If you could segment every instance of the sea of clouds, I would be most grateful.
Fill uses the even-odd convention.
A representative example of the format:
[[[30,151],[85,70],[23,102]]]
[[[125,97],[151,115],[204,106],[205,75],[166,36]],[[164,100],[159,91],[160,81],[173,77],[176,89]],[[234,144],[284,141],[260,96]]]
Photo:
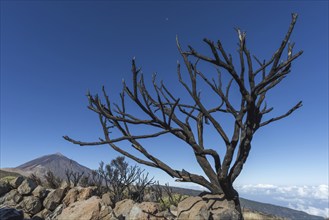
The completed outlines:
[[[311,215],[321,216],[329,219],[329,189],[328,185],[324,184],[313,186],[306,185],[302,186],[282,186],[267,184],[251,184],[249,185],[234,185],[235,188],[238,192],[240,197],[251,200],[289,208],[305,212]],[[170,186],[174,186],[199,190],[206,190],[205,188],[195,184],[189,183],[183,183],[177,184],[174,183]]]
[[[309,214],[318,216],[329,217],[329,192],[328,185],[323,184],[315,186],[279,186],[267,184],[257,184],[255,185],[247,185],[235,186],[241,197],[248,199],[272,204],[286,207],[291,208],[297,210],[303,211]]]

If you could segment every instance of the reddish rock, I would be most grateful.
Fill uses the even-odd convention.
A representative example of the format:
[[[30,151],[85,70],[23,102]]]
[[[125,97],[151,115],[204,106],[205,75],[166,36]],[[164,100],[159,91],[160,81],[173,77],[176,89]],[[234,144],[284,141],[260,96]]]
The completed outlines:
[[[72,204],[63,210],[61,214],[56,218],[59,220],[77,219],[92,220],[97,220],[101,218],[99,218],[101,205],[100,206],[101,199],[95,196],[92,197],[84,201],[78,201]]]
[[[136,220],[138,220],[163,219],[163,217],[156,217],[158,212],[159,212],[160,206],[159,204],[151,202],[143,202],[139,204],[134,204],[134,205],[131,209],[128,216],[127,215],[127,219]]]
[[[105,205],[113,207],[112,206],[113,204],[111,198],[110,193],[106,193],[102,195],[102,201]]]
[[[177,211],[177,220],[184,219],[203,219],[205,220],[210,218],[215,219],[222,219],[239,220],[239,213],[235,209],[235,205],[233,201],[227,201],[223,195],[216,195],[208,194],[202,197],[189,197],[184,200],[178,204]]]
[[[208,220],[209,218],[209,214],[205,200],[204,202],[201,197],[188,197],[178,204],[177,211],[178,216],[177,217],[178,220],[195,219],[204,220]]]
[[[78,200],[80,201],[82,200],[86,200],[95,195],[95,188],[93,187],[88,187],[86,188],[81,188],[79,191],[79,196]]]
[[[124,199],[124,200],[117,202],[113,211],[114,211],[115,216],[119,218],[122,217],[126,218],[129,214],[131,210],[135,203],[133,200],[128,199]]]
[[[39,185],[40,186],[38,186],[33,190],[32,194],[37,197],[41,199],[43,199],[48,195],[49,191],[45,188]]]
[[[57,206],[61,203],[62,200],[65,195],[66,190],[64,189],[58,189],[51,191],[48,195],[44,200],[43,203],[44,207],[51,211],[55,210]]]
[[[74,188],[70,189],[64,198],[62,202],[66,207],[75,202],[76,202],[79,194],[79,190],[77,188]]]

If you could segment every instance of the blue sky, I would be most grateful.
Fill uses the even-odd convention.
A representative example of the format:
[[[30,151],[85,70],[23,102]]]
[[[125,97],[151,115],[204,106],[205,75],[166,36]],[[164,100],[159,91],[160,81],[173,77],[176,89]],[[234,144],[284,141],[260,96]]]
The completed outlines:
[[[154,72],[181,96],[186,95],[177,82],[176,61],[181,59],[176,47],[175,38],[177,34],[183,47],[191,45],[195,48],[208,53],[208,49],[201,39],[205,37],[214,40],[220,39],[227,51],[236,56],[237,38],[234,27],[239,27],[247,32],[247,43],[251,53],[268,60],[279,45],[289,25],[292,11],[300,15],[291,40],[296,42],[295,51],[304,50],[304,54],[294,62],[291,74],[276,88],[269,95],[268,104],[275,107],[272,116],[284,113],[301,99],[304,106],[289,117],[261,129],[255,135],[250,156],[236,184],[313,185],[328,184],[328,1],[266,1],[227,2],[221,1],[159,2],[143,1],[139,2],[91,1],[1,1],[1,160],[0,167],[13,167],[42,155],[60,152],[86,166],[97,169],[100,160],[108,162],[119,154],[106,146],[96,147],[80,147],[66,142],[61,136],[68,135],[77,139],[88,141],[96,140],[102,135],[97,116],[86,108],[87,104],[86,94],[89,89],[94,94],[100,92],[103,84],[114,101],[118,101],[123,77],[129,84],[131,77],[131,59],[136,56],[137,64],[142,67],[145,78],[150,79]],[[148,142],[150,151],[175,167],[197,172],[202,172],[196,165],[189,148],[173,138],[165,137]],[[150,173],[161,181],[172,182],[163,172],[147,168]],[[219,137],[210,132],[207,136],[208,142],[217,141]]]

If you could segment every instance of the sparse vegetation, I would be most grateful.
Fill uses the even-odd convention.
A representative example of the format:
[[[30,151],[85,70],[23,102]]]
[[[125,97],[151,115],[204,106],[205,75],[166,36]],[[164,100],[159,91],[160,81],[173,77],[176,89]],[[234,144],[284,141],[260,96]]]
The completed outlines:
[[[165,210],[170,208],[170,206],[177,206],[179,202],[183,200],[189,196],[177,193],[174,193],[172,188],[170,187],[168,183],[163,186],[160,185],[158,181],[157,184],[152,185],[151,190],[154,194],[156,202],[160,203],[162,210]]]
[[[0,180],[5,182],[9,182],[17,177],[14,176],[6,176],[0,179]]]
[[[104,163],[105,162],[101,162],[98,170],[92,174],[93,181],[91,182],[100,188],[100,192],[111,192],[111,199],[114,204],[119,201],[125,198],[129,198],[135,201],[143,201],[144,196],[144,192],[147,186],[151,185],[153,183],[153,179],[148,180],[148,174],[144,175],[144,171],[136,165],[135,166],[131,166],[126,162],[124,157],[118,157],[112,160],[109,165]]]
[[[59,188],[62,182],[62,179],[58,178],[60,177],[55,176],[53,172],[49,170],[48,170],[44,176],[44,177],[46,181],[45,185],[53,189]]]
[[[65,170],[66,180],[66,181],[69,186],[73,185],[74,187],[78,185],[80,181],[84,174],[84,172],[75,172],[71,170],[67,169]]]
[[[149,187],[155,183],[153,180],[153,178],[149,179],[148,176],[148,172],[145,176],[144,172],[143,174],[138,176],[136,181],[129,187],[128,188],[128,197],[137,202],[142,202],[144,199],[145,193]]]
[[[81,177],[79,185],[83,187],[87,187],[87,186],[91,185],[89,180],[90,176],[90,174],[86,174],[88,175],[85,175]]]
[[[91,186],[96,186],[98,190],[99,188],[99,192],[100,194],[103,190],[102,191],[103,185],[102,187],[103,183],[103,179],[101,175],[96,171],[98,170],[93,170],[91,174],[91,179],[85,182],[87,183]]]
[[[90,186],[96,186],[97,190],[97,194],[101,196],[101,195],[109,191],[111,198],[113,204],[124,199],[131,199],[137,202],[143,202],[146,194],[153,194],[155,201],[160,203],[163,209],[168,209],[172,205],[177,206],[179,202],[188,196],[177,193],[173,193],[172,189],[167,183],[165,186],[161,186],[158,182],[156,183],[153,178],[149,178],[149,175],[136,165],[132,166],[126,162],[124,157],[120,156],[112,160],[109,164],[106,164],[101,160],[100,165],[97,170],[92,171],[91,175],[84,176],[80,174],[81,177],[79,183],[80,185],[85,187]],[[73,171],[66,170],[67,176]]]
[[[13,172],[5,171],[0,169],[0,180],[4,182],[9,182],[19,176],[21,176],[20,174]]]

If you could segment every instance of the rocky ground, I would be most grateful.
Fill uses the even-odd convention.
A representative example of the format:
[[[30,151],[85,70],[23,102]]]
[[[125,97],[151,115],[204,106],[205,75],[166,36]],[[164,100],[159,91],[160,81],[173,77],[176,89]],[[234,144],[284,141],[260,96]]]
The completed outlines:
[[[96,196],[96,187],[70,187],[66,185],[56,189],[48,189],[38,184],[31,179],[20,176],[8,181],[0,181],[0,217],[2,220],[7,219],[57,219],[61,220],[76,219],[94,220],[141,219],[209,219],[238,219],[238,214],[233,210],[234,204],[224,200],[220,196],[206,195],[202,197],[196,196],[188,197],[179,203],[177,207],[171,206],[169,209],[163,210],[159,203],[153,202],[150,196],[146,197],[145,201],[141,203],[137,203],[129,199],[125,199],[114,204],[111,203],[109,192],[100,196]]]
[[[172,205],[164,207],[162,203],[156,202],[152,194],[145,195],[143,202],[139,203],[129,199],[125,199],[113,204],[110,193],[104,193],[100,195],[96,187],[89,186],[85,187],[78,186],[74,187],[64,184],[60,187],[56,189],[51,189],[37,184],[34,180],[21,176],[16,177],[0,179],[0,220],[26,220],[31,219],[36,220],[40,220],[44,219],[49,220],[55,219],[62,220],[74,220],[78,219],[91,220],[117,220],[130,219],[147,220],[166,219],[170,220],[195,219],[238,219],[238,214],[234,209],[234,204],[225,200],[218,195],[213,195],[207,194],[203,196],[184,196],[185,199],[179,202],[177,206]],[[244,208],[243,213],[245,220],[280,220],[291,219],[271,215]]]

